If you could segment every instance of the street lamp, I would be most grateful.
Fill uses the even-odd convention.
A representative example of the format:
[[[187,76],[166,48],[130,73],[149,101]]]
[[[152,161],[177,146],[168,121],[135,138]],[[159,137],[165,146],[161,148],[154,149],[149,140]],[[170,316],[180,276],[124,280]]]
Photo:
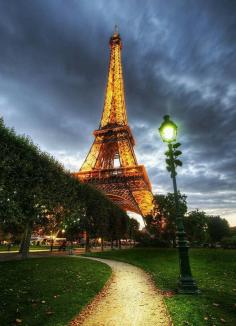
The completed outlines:
[[[167,114],[164,118],[164,122],[160,126],[159,130],[162,140],[168,144],[168,151],[165,153],[167,157],[166,161],[167,165],[167,169],[170,173],[173,181],[174,194],[176,213],[176,232],[178,248],[179,256],[180,274],[178,284],[178,292],[186,294],[194,294],[199,293],[196,283],[192,277],[191,269],[189,260],[188,249],[189,249],[188,242],[186,238],[186,234],[184,230],[183,220],[180,211],[179,206],[179,202],[177,186],[176,179],[176,166],[182,166],[182,162],[177,157],[183,153],[178,150],[180,143],[175,143],[177,136],[177,131],[178,127],[174,122],[170,120],[170,118]]]
[[[163,142],[167,142],[170,143],[176,141],[177,133],[177,126],[174,122],[170,120],[168,115],[165,115],[164,117],[164,121],[161,125],[159,129]]]

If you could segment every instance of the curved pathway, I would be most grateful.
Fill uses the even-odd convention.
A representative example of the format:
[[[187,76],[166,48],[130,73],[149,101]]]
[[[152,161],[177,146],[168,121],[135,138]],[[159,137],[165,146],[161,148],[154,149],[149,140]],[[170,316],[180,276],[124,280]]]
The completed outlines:
[[[126,263],[98,258],[91,258],[105,263],[111,267],[113,272],[112,277],[104,289],[93,301],[90,305],[86,308],[81,313],[70,325],[75,326],[81,325],[86,326],[160,326],[158,325],[166,326],[171,325],[171,323],[163,301],[162,295],[156,289],[149,275],[139,268]]]

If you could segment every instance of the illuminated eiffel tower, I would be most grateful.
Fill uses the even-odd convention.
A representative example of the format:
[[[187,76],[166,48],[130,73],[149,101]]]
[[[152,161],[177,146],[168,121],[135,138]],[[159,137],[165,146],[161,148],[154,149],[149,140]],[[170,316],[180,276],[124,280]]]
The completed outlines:
[[[90,184],[102,191],[114,202],[127,211],[131,211],[139,214],[144,217],[152,212],[154,207],[153,202],[153,195],[151,191],[151,185],[144,166],[138,165],[134,150],[134,146],[135,142],[128,123],[127,118],[121,60],[121,51],[122,45],[120,36],[116,30],[110,40],[110,60],[108,78],[103,112],[100,124],[99,129],[94,131],[95,139],[87,156],[79,172],[73,173],[82,183]]]

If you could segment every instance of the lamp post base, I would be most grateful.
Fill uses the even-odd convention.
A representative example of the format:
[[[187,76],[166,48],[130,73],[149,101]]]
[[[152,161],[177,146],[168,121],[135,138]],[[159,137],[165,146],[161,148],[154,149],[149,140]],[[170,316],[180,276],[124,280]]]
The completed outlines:
[[[178,293],[183,294],[199,294],[200,292],[195,281],[192,277],[181,277],[178,282],[178,290],[177,288]]]
[[[185,294],[199,294],[200,292],[195,281],[192,276],[189,258],[189,247],[183,227],[184,226],[180,224],[180,220],[179,218],[178,221],[177,227],[180,225],[178,229],[176,233],[177,235],[177,243],[179,255],[180,270],[180,274],[178,282],[178,293]],[[182,220],[181,219],[181,224],[182,224]]]

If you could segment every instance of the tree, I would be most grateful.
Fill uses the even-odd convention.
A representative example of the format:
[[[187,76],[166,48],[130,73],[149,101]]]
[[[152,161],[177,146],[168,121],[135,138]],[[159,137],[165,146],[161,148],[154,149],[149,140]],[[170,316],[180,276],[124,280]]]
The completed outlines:
[[[184,220],[184,225],[187,237],[190,242],[203,242],[206,240],[207,236],[207,216],[205,212],[204,211],[200,211],[197,209],[195,210],[190,212],[186,215],[184,217],[183,222]]]
[[[223,219],[219,216],[208,216],[207,224],[208,228],[208,232],[210,239],[211,242],[217,242],[221,241],[222,238],[228,236],[230,233],[230,228],[227,220],[225,219]]]
[[[15,233],[22,232],[21,251],[23,258],[26,258],[28,254],[32,230],[43,227],[45,230],[54,231],[58,230],[63,220],[66,221],[69,227],[67,232],[70,239],[78,226],[87,233],[86,248],[89,249],[89,237],[101,236],[102,238],[108,234],[108,223],[110,211],[114,213],[117,224],[116,232],[122,234],[125,224],[124,212],[116,206],[102,193],[94,188],[87,185],[83,185],[68,172],[52,157],[46,153],[40,151],[38,147],[34,145],[30,139],[24,136],[17,136],[14,131],[9,129],[4,126],[3,120],[0,120],[0,223],[1,229]],[[123,220],[118,220],[118,215],[124,217]],[[113,229],[115,224],[112,221]],[[71,221],[76,221],[75,225]]]
[[[5,227],[12,223],[24,226],[24,230],[22,244],[22,255],[23,257],[27,256],[28,246],[31,237],[31,233],[33,225],[33,221],[40,218],[44,212],[41,205],[41,190],[39,186],[41,180],[38,173],[40,167],[39,152],[38,148],[34,146],[30,139],[22,136],[16,136],[13,130],[8,130],[1,121],[0,131],[1,135],[0,151],[1,155],[0,163],[1,161],[1,188],[2,192],[1,199],[1,208],[5,206],[6,210],[1,209],[0,216],[0,221]]]
[[[121,209],[122,208],[117,207],[117,215],[115,228],[116,230],[116,238],[118,241],[118,245],[121,250],[121,239],[124,238],[128,231],[129,225],[130,223],[130,219],[126,212]]]
[[[234,227],[230,227],[230,236],[232,236],[236,237],[236,226],[232,226]]]
[[[17,136],[14,131],[6,128],[1,119],[0,124],[0,203],[0,222],[2,229],[9,229],[13,230],[13,226],[22,232],[21,250],[23,259],[27,257],[28,253],[32,230],[38,225],[44,225],[49,221],[48,217],[62,210],[64,195],[64,191],[68,191],[67,183],[68,185],[73,178],[64,171],[63,167],[49,155],[40,151],[37,146],[34,145],[30,139],[24,136]]]
[[[138,221],[136,219],[132,218],[129,219],[128,230],[129,238],[134,241],[136,241],[139,230],[140,225]]]
[[[65,217],[62,223],[62,227],[65,231],[65,232],[64,236],[70,241],[71,245],[70,253],[72,253],[72,251],[73,241],[77,240],[79,236],[79,235],[83,230],[81,226],[81,221],[84,217],[85,213],[85,210],[83,206],[78,202],[77,203],[76,208],[74,207],[73,211],[72,211],[66,216]]]
[[[86,233],[86,239],[85,250],[88,252],[90,249],[90,237],[95,237],[100,236],[103,238],[106,233],[107,224],[108,216],[108,208],[111,202],[105,196],[105,195],[100,192],[96,189],[88,185],[84,185],[80,194],[80,198],[84,204],[85,209],[85,213],[81,221],[81,227]]]
[[[165,240],[175,242],[175,231],[176,227],[175,224],[176,214],[175,199],[173,193],[169,193],[166,195],[154,195],[155,202],[157,203],[158,208],[154,216],[149,216],[145,219],[146,221],[146,227],[148,232],[154,237]],[[186,200],[187,196],[178,192],[179,206],[180,215],[184,216],[187,211],[187,205]]]

